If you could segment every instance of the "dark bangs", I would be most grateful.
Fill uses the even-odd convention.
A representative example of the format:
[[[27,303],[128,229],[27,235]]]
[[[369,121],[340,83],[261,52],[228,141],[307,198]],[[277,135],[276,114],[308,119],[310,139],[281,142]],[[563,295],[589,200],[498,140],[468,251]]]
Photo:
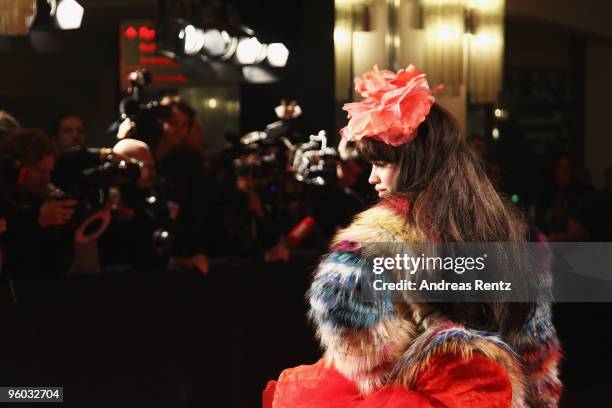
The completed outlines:
[[[357,142],[356,145],[357,150],[361,158],[371,163],[380,162],[397,164],[399,161],[399,149],[368,137],[364,137]]]

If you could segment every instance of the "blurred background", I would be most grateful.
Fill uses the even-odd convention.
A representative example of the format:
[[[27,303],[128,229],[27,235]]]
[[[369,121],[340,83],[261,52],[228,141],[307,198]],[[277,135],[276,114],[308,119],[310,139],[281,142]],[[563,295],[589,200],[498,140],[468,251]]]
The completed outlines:
[[[525,213],[533,235],[555,242],[612,241],[612,139],[609,125],[612,61],[612,3],[595,0],[232,0],[0,0],[0,295],[6,331],[0,343],[4,385],[64,385],[65,402],[74,405],[261,406],[261,390],[286,367],[315,361],[321,353],[305,317],[304,295],[312,271],[334,231],[376,200],[367,181],[370,168],[349,145],[338,147],[338,130],[347,123],[342,104],[356,99],[352,79],[375,66],[396,70],[412,64],[426,72],[430,86],[445,84],[436,101],[452,112],[484,162],[490,182]],[[566,387],[561,407],[609,407],[612,357],[602,328],[612,308],[609,303],[564,303],[555,306],[555,322],[566,353],[561,373]]]

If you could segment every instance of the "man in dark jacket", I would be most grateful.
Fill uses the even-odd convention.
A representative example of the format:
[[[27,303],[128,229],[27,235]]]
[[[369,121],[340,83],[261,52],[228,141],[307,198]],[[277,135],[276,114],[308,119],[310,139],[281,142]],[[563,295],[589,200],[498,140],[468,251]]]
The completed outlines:
[[[50,177],[55,165],[56,153],[53,141],[38,129],[23,129],[15,132],[0,142],[0,156],[12,159],[17,173],[15,184],[6,193],[7,198],[6,213],[6,231],[3,238],[4,242],[5,262],[3,273],[8,274],[14,279],[58,276],[65,271],[71,256],[71,242],[70,235],[63,227],[72,217],[76,200],[49,200],[54,187],[50,184]]]

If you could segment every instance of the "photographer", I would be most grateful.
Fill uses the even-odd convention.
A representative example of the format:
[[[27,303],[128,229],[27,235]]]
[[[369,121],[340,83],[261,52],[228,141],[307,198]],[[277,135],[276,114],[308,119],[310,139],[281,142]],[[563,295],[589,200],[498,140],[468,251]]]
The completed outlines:
[[[135,267],[160,267],[168,265],[172,268],[191,268],[203,273],[208,273],[208,259],[201,253],[188,252],[197,245],[198,241],[192,241],[193,236],[186,231],[186,226],[191,220],[181,216],[183,209],[181,202],[175,201],[177,195],[175,187],[162,178],[158,177],[155,160],[147,144],[139,140],[128,138],[118,142],[112,149],[113,155],[125,159],[138,161],[141,165],[140,177],[137,182],[120,186],[121,200],[114,208],[112,221],[108,229],[102,236],[100,242],[103,265],[125,264]]]
[[[170,266],[194,268],[203,273],[208,272],[208,262],[205,253],[209,253],[214,246],[214,236],[210,233],[213,220],[211,213],[213,191],[210,178],[205,175],[203,161],[200,152],[186,142],[187,137],[195,120],[195,112],[189,105],[177,98],[165,99],[164,104],[152,109],[142,109],[130,119],[125,120],[119,129],[118,138],[126,137],[141,140],[149,145],[155,159],[155,167],[158,173],[166,181],[169,198],[178,203],[180,208],[174,225],[176,233],[171,252],[173,259]]]
[[[16,183],[16,175],[10,174],[8,173],[13,173],[13,159],[4,156],[0,158],[0,238],[2,238],[7,228],[7,224],[5,216],[8,197],[6,195],[10,187]],[[18,121],[6,111],[0,110],[0,142],[6,138],[10,134],[20,128]],[[3,249],[0,245],[0,274],[3,268]]]
[[[12,159],[18,172],[15,185],[7,193],[5,246],[6,256],[6,271],[14,278],[29,278],[58,276],[66,270],[72,255],[70,235],[64,230],[56,228],[65,225],[71,218],[74,212],[75,200],[49,200],[53,191],[53,187],[50,182],[51,173],[55,167],[56,151],[52,140],[39,130],[33,129],[23,129],[15,132],[0,143],[0,156]]]
[[[262,257],[266,260],[273,261],[288,260],[288,250],[281,239],[287,232],[290,223],[288,211],[284,211],[284,202],[281,189],[281,183],[264,183],[250,172],[245,172],[228,179],[225,188],[221,193],[224,202],[223,217],[223,227],[226,252],[222,255],[228,256],[247,257]]]
[[[138,268],[147,267],[164,267],[168,261],[164,248],[155,248],[156,231],[170,218],[167,202],[160,199],[154,186],[155,172],[155,163],[149,148],[144,142],[133,139],[123,139],[113,147],[112,154],[125,159],[138,161],[141,165],[140,176],[136,182],[120,186],[121,199],[114,207],[112,212],[113,218],[108,228],[99,239],[100,257],[103,266],[127,265]]]
[[[158,144],[154,149],[158,169],[160,174],[172,188],[174,200],[181,206],[176,222],[176,238],[172,253],[174,257],[173,266],[194,268],[203,273],[208,273],[208,260],[204,254],[209,252],[212,246],[213,237],[211,231],[211,200],[213,192],[210,183],[204,172],[204,168],[201,153],[187,143],[186,139],[195,121],[195,111],[186,103],[180,100],[174,99],[166,105],[169,109],[169,115],[162,120],[163,134]]]
[[[59,117],[54,124],[51,135],[55,142],[57,148],[60,153],[72,148],[85,145],[86,136],[84,122],[80,115],[67,113]]]
[[[7,111],[0,110],[0,141],[1,141],[10,134],[20,128],[19,122],[11,115]]]

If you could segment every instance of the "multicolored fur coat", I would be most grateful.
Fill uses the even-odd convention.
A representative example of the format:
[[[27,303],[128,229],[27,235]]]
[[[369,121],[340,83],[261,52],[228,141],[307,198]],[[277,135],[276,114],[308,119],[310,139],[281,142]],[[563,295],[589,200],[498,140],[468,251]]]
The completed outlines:
[[[557,407],[562,387],[558,377],[558,366],[561,355],[559,342],[551,320],[550,305],[540,304],[534,316],[515,340],[507,341],[496,334],[472,330],[450,321],[434,311],[433,307],[423,304],[406,305],[406,311],[399,310],[391,302],[365,303],[359,299],[360,279],[368,255],[359,244],[365,242],[392,242],[423,243],[427,240],[424,233],[408,226],[401,215],[406,204],[384,202],[358,215],[351,225],[338,233],[331,245],[331,252],[326,255],[316,271],[308,297],[310,304],[310,317],[315,324],[320,341],[325,350],[324,361],[354,383],[363,395],[371,394],[387,385],[398,385],[412,389],[418,378],[436,358],[449,353],[467,359],[478,353],[500,364],[504,369],[512,386],[512,407]]]

